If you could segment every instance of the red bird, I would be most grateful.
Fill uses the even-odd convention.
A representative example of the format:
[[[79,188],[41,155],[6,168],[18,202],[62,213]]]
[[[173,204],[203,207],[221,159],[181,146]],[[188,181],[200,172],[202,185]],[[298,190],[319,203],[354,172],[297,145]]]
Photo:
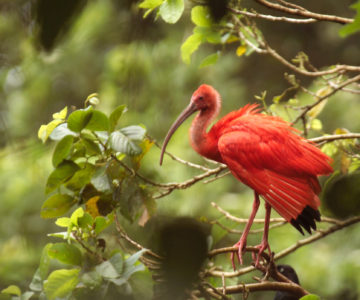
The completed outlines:
[[[162,163],[164,151],[171,137],[177,128],[194,112],[199,111],[192,123],[190,130],[190,141],[194,150],[204,157],[227,165],[233,175],[240,181],[252,188],[255,193],[253,209],[247,224],[239,241],[234,245],[238,247],[237,257],[242,265],[242,255],[246,245],[247,236],[260,204],[259,195],[265,200],[266,213],[265,218],[264,232],[261,244],[257,246],[259,250],[255,265],[258,265],[261,253],[266,249],[271,253],[268,241],[269,224],[271,208],[273,208],[299,231],[304,234],[302,227],[311,234],[311,229],[316,230],[316,221],[320,221],[320,214],[318,210],[320,203],[318,195],[321,189],[317,176],[329,174],[333,171],[330,158],[319,150],[314,144],[295,133],[299,132],[287,122],[278,117],[271,116],[260,113],[256,104],[249,104],[238,110],[231,112],[222,118],[207,132],[207,128],[218,114],[221,107],[221,98],[219,94],[212,86],[202,84],[193,94],[189,105],[180,115],[170,129],[165,139],[160,158],[160,164]],[[230,257],[235,270],[234,252]]]

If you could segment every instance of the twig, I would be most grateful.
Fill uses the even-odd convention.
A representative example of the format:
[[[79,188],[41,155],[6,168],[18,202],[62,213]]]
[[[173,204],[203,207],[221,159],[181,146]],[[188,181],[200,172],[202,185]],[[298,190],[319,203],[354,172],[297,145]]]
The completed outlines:
[[[336,223],[325,230],[318,230],[316,233],[309,237],[298,241],[297,243],[279,252],[274,256],[274,260],[277,260],[283,257],[288,255],[293,252],[299,248],[323,238],[330,234],[352,225],[360,222],[360,216],[356,216],[344,221],[337,221]],[[251,266],[248,266],[233,272],[225,272],[213,270],[207,270],[206,276],[222,277],[223,276],[227,278],[236,277],[250,272],[255,270],[255,267]],[[226,247],[213,250],[209,252],[209,256],[212,256],[233,251],[237,247]],[[254,247],[246,247],[246,250],[251,251]]]
[[[308,292],[298,285],[294,283],[275,282],[269,281],[264,281],[260,283],[240,284],[226,287],[226,294],[234,294],[246,292],[267,291],[287,291],[291,293],[300,297],[309,294]],[[222,287],[216,289],[221,292],[222,291]],[[194,294],[199,296],[200,291]]]
[[[211,202],[211,205],[215,208],[227,218],[235,222],[240,223],[247,223],[248,221],[248,219],[242,218],[238,218],[232,215],[228,212],[223,209],[217,204],[215,202]],[[283,222],[286,221],[282,218],[272,218],[271,217],[270,222]],[[254,219],[253,223],[264,223],[265,221],[265,219]]]
[[[285,17],[281,17],[261,14],[257,12],[251,12],[242,10],[238,10],[230,7],[228,9],[232,12],[236,14],[238,14],[253,18],[258,18],[267,20],[272,21],[276,21],[292,23],[299,24],[307,24],[317,22],[317,20],[313,18],[303,19],[298,19]]]
[[[345,81],[340,84],[330,92],[327,94],[321,97],[319,97],[317,101],[310,105],[304,106],[303,109],[302,113],[298,116],[296,118],[292,123],[293,125],[309,112],[312,108],[316,106],[320,103],[334,94],[339,90],[348,85],[357,81],[360,81],[360,75],[358,75],[356,76],[351,78]]]
[[[358,223],[360,222],[360,216],[356,216],[344,221],[340,221],[336,224],[332,226],[325,230],[318,231],[313,235],[307,238],[300,240],[295,244],[289,247],[288,248],[277,253],[274,258],[276,260],[281,258],[293,252],[297,249],[303,246],[311,243],[325,237],[330,234],[349,226],[353,224]]]
[[[360,138],[360,133],[351,133],[347,134],[329,135],[308,139],[311,141],[316,143],[320,143],[327,142],[325,143],[331,142],[336,140],[345,139],[356,139]]]
[[[162,257],[150,250],[144,247],[130,238],[122,228],[117,217],[117,215],[115,215],[115,222],[116,228],[122,238],[123,238],[132,245],[138,249],[141,250],[145,249],[146,250],[145,254],[146,253],[158,259],[162,259]]]
[[[164,153],[170,157],[172,159],[180,163],[193,168],[199,169],[205,171],[209,171],[212,169],[203,166],[201,165],[196,164],[182,159],[166,151]],[[154,144],[160,149],[161,149],[161,147],[155,140]]]
[[[206,172],[196,176],[186,181],[179,183],[171,183],[164,185],[162,185],[168,189],[168,190],[153,197],[155,199],[157,199],[169,194],[174,190],[177,189],[185,189],[191,186],[197,182],[202,180],[203,179],[219,173],[223,170],[227,168],[228,167],[224,165],[220,165],[220,166],[214,169],[210,169],[210,170]]]
[[[83,243],[82,239],[78,236],[77,232],[74,231],[72,232],[75,239],[81,246],[83,248],[91,255],[95,257],[95,258],[100,262],[107,260],[98,253],[92,250],[87,246]]]
[[[258,3],[267,7],[275,10],[284,12],[292,15],[296,15],[304,17],[312,18],[321,21],[327,21],[334,22],[342,24],[346,24],[351,23],[354,21],[353,19],[330,15],[316,13],[309,11],[302,7],[298,6],[295,8],[291,8],[278,4],[270,2],[266,0],[254,0]]]

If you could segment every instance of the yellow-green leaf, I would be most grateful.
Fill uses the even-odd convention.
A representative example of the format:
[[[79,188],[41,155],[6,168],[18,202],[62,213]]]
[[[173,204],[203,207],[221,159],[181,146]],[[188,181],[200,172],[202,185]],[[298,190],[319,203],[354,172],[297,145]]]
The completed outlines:
[[[321,131],[322,129],[322,122],[318,119],[312,119],[310,123],[311,130],[312,129],[317,131]]]
[[[181,55],[182,59],[186,64],[190,64],[191,60],[191,55],[197,50],[201,43],[202,43],[203,39],[202,35],[197,33],[193,33],[195,34],[190,35],[182,45],[181,48]]]
[[[11,285],[1,291],[1,293],[6,294],[14,295],[19,296],[21,295],[21,291],[19,287],[15,285]]]
[[[198,67],[202,68],[207,66],[212,65],[216,63],[220,55],[219,52],[215,52],[217,53],[214,53],[204,58],[200,64],[200,66]]]
[[[50,300],[58,298],[62,298],[66,296],[71,293],[76,286],[79,280],[78,276],[80,271],[79,269],[63,269],[57,270],[52,272],[44,283],[44,291],[48,299]]]
[[[54,243],[48,250],[48,254],[50,258],[56,259],[61,262],[65,264],[74,265],[81,265],[82,263],[82,254],[80,250],[74,245],[66,243]]]
[[[67,115],[67,110],[68,112],[67,106],[65,106],[64,109],[63,109],[59,112],[53,114],[53,119],[56,120],[65,120],[65,119]]]
[[[38,138],[42,140],[42,141],[44,144],[54,129],[60,124],[64,122],[64,120],[57,119],[55,120],[54,120],[45,125],[41,125],[38,131]]]
[[[172,24],[176,23],[180,18],[183,12],[184,8],[184,0],[165,0],[161,5],[159,9],[159,11],[160,15],[165,22]]]
[[[209,27],[212,25],[212,21],[210,11],[208,7],[204,6],[196,6],[192,8],[191,13],[191,19],[194,24],[201,27]]]
[[[241,56],[246,53],[247,48],[246,45],[240,45],[236,50],[236,55],[240,57]]]

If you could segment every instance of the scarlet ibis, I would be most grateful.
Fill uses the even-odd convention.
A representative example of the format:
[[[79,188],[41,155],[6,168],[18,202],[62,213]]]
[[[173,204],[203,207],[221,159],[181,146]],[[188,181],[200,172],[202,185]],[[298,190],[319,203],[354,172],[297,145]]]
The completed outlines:
[[[207,132],[208,126],[219,113],[221,106],[221,98],[219,93],[211,86],[203,84],[193,93],[190,103],[173,124],[168,132],[163,145],[160,160],[161,165],[166,147],[171,137],[178,127],[194,112],[199,111],[192,123],[189,133],[191,145],[196,152],[207,158],[227,165],[232,174],[240,181],[254,190],[254,195],[253,209],[239,241],[234,245],[238,247],[236,255],[240,263],[243,263],[242,255],[244,251],[248,234],[260,204],[259,195],[265,200],[265,221],[262,241],[258,247],[257,259],[255,264],[258,265],[261,253],[266,249],[271,253],[268,241],[268,237],[271,208],[275,209],[281,216],[303,234],[303,228],[311,234],[311,229],[316,230],[316,221],[320,221],[320,214],[318,208],[320,204],[319,195],[321,188],[317,176],[329,174],[333,171],[330,158],[319,150],[313,143],[298,135],[298,131],[287,122],[278,117],[262,114],[257,104],[248,104],[238,110],[231,112],[222,118]],[[231,256],[232,264],[235,270],[234,252]]]

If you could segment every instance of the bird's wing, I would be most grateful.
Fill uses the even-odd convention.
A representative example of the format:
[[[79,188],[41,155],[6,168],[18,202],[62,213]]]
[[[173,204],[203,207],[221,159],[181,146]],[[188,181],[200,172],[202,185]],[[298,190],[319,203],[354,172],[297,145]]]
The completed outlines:
[[[228,126],[219,137],[218,148],[222,158],[235,177],[252,188],[258,193],[264,197],[266,201],[288,221],[292,223],[302,216],[304,210],[310,210],[310,216],[304,216],[312,220],[305,220],[304,223],[310,223],[310,227],[318,217],[315,213],[320,203],[317,195],[320,191],[317,175],[330,173],[332,169],[329,165],[329,158],[313,145],[296,135],[288,124],[278,119],[274,120],[262,116],[251,116],[251,121],[243,118],[242,122],[236,122]],[[281,123],[269,124],[278,120]]]

